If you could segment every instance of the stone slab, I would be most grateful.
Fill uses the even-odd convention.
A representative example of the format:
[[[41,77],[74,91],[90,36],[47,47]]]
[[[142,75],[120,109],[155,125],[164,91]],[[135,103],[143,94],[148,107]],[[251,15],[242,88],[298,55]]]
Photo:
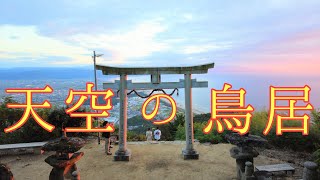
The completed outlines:
[[[27,148],[37,147],[41,147],[48,142],[33,142],[31,143],[24,143],[12,144],[8,144],[0,145],[0,150],[9,149]]]
[[[13,155],[31,154],[41,154],[41,147],[48,142],[34,142],[32,143],[24,143],[12,144],[8,144],[0,145],[0,156]]]
[[[295,169],[295,168],[288,164],[275,164],[273,165],[258,166],[254,167],[257,169],[255,170],[261,171],[276,172],[281,171],[285,171],[285,172],[289,171],[294,173]]]

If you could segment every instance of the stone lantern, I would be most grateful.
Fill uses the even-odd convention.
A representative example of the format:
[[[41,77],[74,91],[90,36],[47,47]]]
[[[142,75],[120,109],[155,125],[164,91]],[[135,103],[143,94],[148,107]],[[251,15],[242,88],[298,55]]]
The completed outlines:
[[[247,135],[242,135],[242,136],[237,133],[233,133],[231,134],[227,134],[225,137],[230,143],[237,146],[230,149],[230,156],[236,159],[237,169],[237,179],[241,180],[254,179],[255,179],[253,175],[254,171],[254,163],[253,158],[257,157],[260,154],[253,148],[263,146],[267,143],[267,140],[259,136],[246,134]]]
[[[81,159],[81,157],[85,154],[82,152],[76,152],[79,150],[84,146],[85,142],[83,139],[76,137],[62,137],[57,139],[56,139],[47,143],[42,147],[42,151],[56,151],[56,154],[50,156],[45,159],[45,162],[52,166],[53,168],[50,174],[49,179],[50,180],[64,180],[65,176],[67,178],[76,179],[80,179],[80,176],[75,163],[79,160]]]

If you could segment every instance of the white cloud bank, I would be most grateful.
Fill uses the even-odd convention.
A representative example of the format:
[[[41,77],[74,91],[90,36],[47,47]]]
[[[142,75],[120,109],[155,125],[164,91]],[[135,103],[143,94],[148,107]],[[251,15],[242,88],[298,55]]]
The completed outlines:
[[[3,61],[13,62],[15,61],[24,62],[24,59],[28,64],[28,59],[39,59],[40,62],[42,57],[43,58],[55,56],[64,57],[69,57],[74,60],[67,62],[59,62],[62,63],[85,63],[87,57],[80,54],[88,53],[87,50],[78,46],[75,46],[62,41],[40,35],[39,35],[35,26],[20,26],[4,25],[0,27],[0,58]],[[53,64],[55,63],[53,59]]]
[[[136,26],[115,32],[110,33],[98,33],[83,32],[70,35],[66,35],[56,38],[50,37],[40,34],[38,28],[35,26],[0,25],[0,59],[2,62],[25,63],[38,63],[34,65],[48,66],[53,65],[57,66],[62,65],[87,65],[92,63],[91,54],[93,49],[101,53],[107,54],[98,58],[97,61],[99,64],[118,65],[135,65],[133,66],[152,64],[151,60],[147,62],[143,58],[150,56],[154,53],[164,53],[168,52],[180,54],[187,57],[195,54],[230,48],[230,44],[220,43],[209,43],[205,42],[201,44],[194,45],[187,39],[172,39],[161,36],[170,28],[164,23],[163,19],[155,19],[136,24]],[[186,17],[190,18],[193,17],[189,15]],[[187,64],[184,58],[183,63]],[[179,60],[173,63],[178,63]],[[160,62],[163,63],[170,63],[168,62]],[[142,60],[137,61],[138,58]]]
[[[109,57],[112,62],[116,64],[121,64],[125,63],[127,59],[134,58],[142,58],[150,55],[155,52],[159,52],[163,51],[168,50],[170,46],[168,43],[162,42],[156,39],[156,36],[160,33],[164,32],[167,28],[159,22],[155,21],[150,21],[139,24],[130,30],[125,32],[119,32],[111,34],[93,34],[85,33],[75,35],[70,37],[69,40],[78,44],[85,48],[90,48],[95,47],[101,49],[103,49],[108,52],[111,52],[111,57]]]

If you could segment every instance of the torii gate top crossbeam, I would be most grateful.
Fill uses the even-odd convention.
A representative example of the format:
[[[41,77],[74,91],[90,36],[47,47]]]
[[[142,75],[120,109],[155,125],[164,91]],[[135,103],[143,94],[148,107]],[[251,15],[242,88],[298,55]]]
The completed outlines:
[[[130,75],[134,75],[163,74],[203,74],[207,73],[209,69],[214,67],[214,63],[211,63],[202,65],[195,66],[175,67],[115,67],[100,65],[96,65],[96,69],[98,70],[102,70],[103,74],[106,75],[119,75],[123,74]]]

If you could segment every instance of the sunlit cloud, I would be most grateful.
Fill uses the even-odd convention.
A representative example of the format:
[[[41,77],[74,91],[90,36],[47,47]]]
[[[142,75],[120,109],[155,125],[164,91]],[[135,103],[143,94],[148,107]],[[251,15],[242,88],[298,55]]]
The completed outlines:
[[[319,75],[320,59],[320,33],[319,28],[315,30],[309,30],[297,33],[280,38],[257,45],[257,47],[239,56],[241,64],[236,63],[240,67],[244,67],[245,69],[244,73],[259,74],[268,74],[273,75],[275,74],[304,76],[311,75]]]
[[[66,0],[56,3],[41,2],[37,3],[5,2],[0,8],[7,16],[0,16],[0,65],[19,66],[19,63],[37,62],[43,66],[60,65],[86,65],[92,63],[92,51],[94,50],[105,55],[97,59],[98,63],[114,65],[133,65],[137,66],[154,64],[171,66],[179,64],[186,65],[215,61],[217,66],[226,65],[241,67],[260,73],[270,65],[270,72],[278,73],[275,66],[280,67],[290,63],[292,71],[296,71],[293,64],[297,64],[308,61],[316,63],[319,50],[319,41],[317,31],[312,33],[310,29],[319,27],[319,1],[313,0],[306,2],[297,0],[271,1],[230,2],[208,1],[179,3],[165,0],[157,3],[147,1],[142,3],[128,1],[124,2],[95,0],[74,2],[70,0]],[[308,31],[302,38],[298,35],[289,40],[284,37],[303,30]],[[22,21],[21,14],[26,15]],[[299,12],[295,11],[299,6]],[[310,73],[315,73],[313,69]],[[109,7],[108,11],[104,10]]]
[[[84,63],[87,61],[85,56],[81,56],[80,54],[88,53],[88,50],[78,46],[72,45],[62,41],[40,35],[39,34],[35,26],[22,26],[2,25],[0,28],[0,43],[1,47],[0,58],[1,59],[9,60],[13,62],[16,61],[23,62],[28,63],[28,60],[33,59],[39,59],[38,63],[42,64],[41,63],[41,58],[52,56],[63,56],[72,58],[73,60],[69,62],[59,62],[64,64],[67,63]]]
[[[166,30],[165,26],[156,21],[149,21],[141,23],[126,31],[109,34],[87,34],[79,33],[63,39],[56,39],[40,35],[36,27],[34,26],[16,26],[8,25],[0,26],[0,42],[3,47],[0,56],[1,59],[13,59],[26,58],[30,60],[30,58],[42,60],[40,58],[51,56],[65,56],[71,60],[65,61],[52,61],[50,64],[58,65],[85,64],[91,63],[90,56],[89,54],[91,49],[103,49],[112,56],[99,58],[100,62],[104,60],[109,63],[116,64],[124,64],[130,62],[130,58],[139,58],[148,56],[155,52],[163,51],[169,49],[169,43],[163,42],[157,42],[156,35]]]
[[[107,61],[111,59],[113,63],[118,64],[123,64],[130,60],[130,58],[140,58],[148,56],[155,52],[159,52],[164,51],[169,49],[170,45],[167,43],[157,40],[157,35],[165,31],[167,27],[157,20],[140,23],[131,29],[110,34],[77,34],[69,38],[69,40],[80,45],[85,48],[89,48],[96,47],[111,53],[111,57],[106,57]]]

